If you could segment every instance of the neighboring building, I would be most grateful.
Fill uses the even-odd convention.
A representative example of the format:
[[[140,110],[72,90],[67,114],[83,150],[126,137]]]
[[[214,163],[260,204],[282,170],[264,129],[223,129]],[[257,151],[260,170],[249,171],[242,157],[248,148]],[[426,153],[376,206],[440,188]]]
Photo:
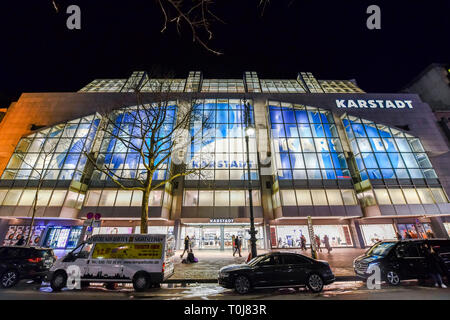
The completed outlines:
[[[124,233],[139,232],[140,193],[120,190],[115,184],[97,171],[89,169],[83,154],[78,150],[89,149],[97,154],[99,162],[109,161],[119,176],[130,177],[140,172],[137,163],[126,149],[115,146],[115,140],[102,135],[97,130],[103,110],[136,106],[136,97],[131,88],[141,87],[143,103],[149,103],[154,99],[153,86],[163,80],[172,91],[170,99],[179,103],[196,99],[202,109],[215,110],[215,135],[207,148],[194,149],[194,153],[213,155],[215,160],[201,180],[195,175],[176,180],[173,185],[151,193],[149,232],[174,233],[180,240],[187,234],[192,238],[196,249],[230,249],[232,234],[248,238],[249,220],[246,163],[244,145],[242,107],[244,98],[251,103],[257,137],[250,139],[250,163],[259,247],[269,248],[296,247],[301,233],[309,240],[306,217],[311,216],[316,234],[329,236],[331,245],[337,247],[362,247],[371,245],[377,239],[395,238],[397,232],[402,235],[447,237],[450,226],[450,205],[447,195],[450,191],[450,150],[437,125],[430,107],[415,94],[371,94],[363,92],[354,81],[332,80],[318,80],[310,73],[300,73],[295,80],[260,79],[256,72],[245,72],[243,79],[203,79],[201,72],[190,72],[187,79],[149,79],[145,72],[135,72],[129,79],[95,80],[76,93],[25,93],[9,108],[0,126],[0,238],[11,245],[29,222],[37,183],[25,162],[38,166],[49,166],[52,170],[40,191],[39,206],[34,234],[35,242],[55,248],[69,248],[75,246],[83,231],[83,223],[88,212],[102,213],[102,227],[93,231],[104,233]],[[50,162],[41,160],[46,143],[58,144]],[[160,181],[167,172],[162,169],[154,178]],[[26,154],[26,161],[18,154]]]
[[[446,136],[450,144],[450,65],[438,64],[431,64],[407,85],[402,91],[408,93],[415,93],[419,95],[422,101],[430,105],[431,109],[434,111],[436,118],[442,129],[443,134]]]

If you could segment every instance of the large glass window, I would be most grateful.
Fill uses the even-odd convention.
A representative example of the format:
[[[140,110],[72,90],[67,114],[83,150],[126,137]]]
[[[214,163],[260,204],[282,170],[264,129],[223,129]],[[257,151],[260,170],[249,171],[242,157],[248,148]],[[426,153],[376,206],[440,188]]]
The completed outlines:
[[[167,176],[167,170],[170,162],[170,158],[164,159],[169,154],[171,139],[167,138],[172,132],[176,119],[176,105],[172,102],[167,102],[167,105],[159,106],[146,106],[145,110],[134,107],[125,108],[117,111],[108,118],[108,124],[101,142],[97,163],[98,167],[105,167],[109,169],[111,175],[124,179],[144,179],[147,171],[144,166],[142,158],[137,149],[144,143],[144,137],[142,133],[155,127],[152,124],[155,119],[162,124],[157,130],[156,134],[145,134],[146,139],[143,153],[156,152],[155,162],[158,166],[159,170],[154,171],[153,180],[164,180]],[[150,152],[151,144],[149,140],[152,136],[160,139],[157,146]],[[96,172],[93,177],[100,180],[107,180],[111,179],[107,175]],[[155,112],[159,108],[163,108],[163,112]],[[121,139],[128,142],[124,143]],[[163,151],[168,148],[167,152]]]
[[[385,240],[389,240],[396,239],[396,236],[394,228],[392,224],[368,224],[366,225],[362,224],[361,227],[364,238],[365,244],[366,246],[370,246],[380,241]]]
[[[76,173],[78,177],[83,170],[86,159],[83,153],[90,150],[100,119],[97,117],[92,116],[74,120],[48,128],[39,131],[21,139],[4,172],[1,179],[6,179],[27,180],[32,179],[55,180],[71,180]]]
[[[202,119],[199,119],[191,124],[191,132],[200,132],[194,138],[189,151],[190,162],[189,164],[190,168],[200,168],[201,172],[187,176],[186,180],[248,180],[245,138],[245,130],[246,124],[244,102],[238,99],[207,99],[205,100],[199,100],[196,107]],[[256,148],[256,138],[254,136],[249,138],[250,167],[252,180],[258,180]],[[250,122],[254,125],[253,107],[250,105]],[[201,130],[200,125],[205,122],[208,124],[208,128]]]
[[[328,111],[312,107],[275,102],[269,102],[269,113],[274,154],[278,178],[283,179],[350,179],[350,175],[332,114]]]
[[[309,249],[310,239],[307,225],[288,225],[284,226],[271,226],[272,242],[272,248],[301,248],[301,240],[302,234],[306,239],[307,246]],[[322,243],[326,234],[328,236],[330,245],[333,247],[345,247],[352,246],[352,241],[349,228],[347,225],[313,225],[314,232],[320,239]]]
[[[310,190],[306,189],[299,189],[295,190],[289,189],[280,189],[281,195],[282,206],[300,206],[323,205],[337,206],[348,205],[356,205],[357,202],[354,190],[350,189],[341,189],[343,190],[335,189],[314,189]]]
[[[140,207],[142,204],[142,200],[143,192],[138,190],[132,191],[112,189],[90,189],[87,193],[84,204],[85,207],[112,207],[116,206],[121,207]],[[161,206],[163,198],[163,190],[154,190],[150,192],[149,201],[149,206],[154,207]]]
[[[395,129],[352,116],[344,116],[343,122],[356,162],[362,180],[371,179],[404,179],[437,178],[436,174],[432,167],[431,163],[422,146],[419,139]],[[412,194],[407,196],[415,197]]]
[[[188,207],[205,206],[227,207],[232,206],[244,206],[249,205],[249,195],[247,190],[188,190],[188,189],[184,191],[183,207],[184,206]],[[261,206],[260,191],[258,190],[252,190],[252,200],[254,206]]]

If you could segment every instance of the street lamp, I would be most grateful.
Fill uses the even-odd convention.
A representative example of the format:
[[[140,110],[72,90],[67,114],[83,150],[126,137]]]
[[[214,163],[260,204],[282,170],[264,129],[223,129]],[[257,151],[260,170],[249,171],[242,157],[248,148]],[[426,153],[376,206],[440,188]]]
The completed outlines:
[[[249,137],[255,135],[255,129],[252,125],[250,119],[250,104],[246,102],[244,98],[244,104],[245,122],[246,126],[245,131],[245,137],[246,149],[247,163],[248,185],[249,198],[250,218],[250,228],[249,235],[250,233],[251,253],[251,257],[253,258],[257,256],[256,240],[256,235],[257,231],[255,230],[254,219],[253,207],[252,190],[252,184],[250,166],[249,140]]]

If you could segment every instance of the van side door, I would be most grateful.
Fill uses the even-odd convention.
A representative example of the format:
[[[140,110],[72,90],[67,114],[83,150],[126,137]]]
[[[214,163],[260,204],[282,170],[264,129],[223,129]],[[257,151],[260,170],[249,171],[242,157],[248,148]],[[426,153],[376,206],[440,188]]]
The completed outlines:
[[[67,255],[66,255],[63,260],[66,269],[71,265],[79,267],[81,279],[86,278],[88,274],[89,260],[90,251],[92,247],[92,244],[87,243],[83,243],[80,245]]]
[[[403,243],[398,246],[396,250],[397,256],[399,263],[400,267],[400,271],[403,278],[408,279],[416,278],[425,273],[426,271],[426,262],[425,257],[420,252],[418,244],[412,242],[410,243]]]
[[[117,255],[120,250],[124,251],[128,250],[128,246],[132,246],[134,244],[118,243],[96,243],[94,247],[91,251],[92,252],[89,261],[89,276],[91,276],[95,279],[110,281],[118,281],[125,280],[124,271],[124,263],[123,265],[124,258],[119,258]]]

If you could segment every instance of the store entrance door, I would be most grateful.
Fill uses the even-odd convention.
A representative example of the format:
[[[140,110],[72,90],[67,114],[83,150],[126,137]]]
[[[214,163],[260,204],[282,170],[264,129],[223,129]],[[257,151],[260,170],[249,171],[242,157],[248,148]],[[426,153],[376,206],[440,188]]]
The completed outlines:
[[[189,236],[192,248],[195,249],[232,250],[233,247],[232,240],[233,235],[241,238],[242,247],[241,247],[242,251],[247,250],[248,246],[249,233],[248,232],[249,226],[242,224],[230,224],[226,225],[206,224],[199,225],[187,224],[181,229],[181,239],[183,240],[186,236]],[[258,238],[258,247],[263,249],[263,240],[262,227],[258,226],[257,228],[258,232],[257,236]],[[184,242],[185,241],[180,241],[180,249],[184,250]]]
[[[223,249],[223,226],[215,227],[206,227],[204,226],[200,229],[202,229],[201,234],[201,239],[200,248],[205,249]]]

